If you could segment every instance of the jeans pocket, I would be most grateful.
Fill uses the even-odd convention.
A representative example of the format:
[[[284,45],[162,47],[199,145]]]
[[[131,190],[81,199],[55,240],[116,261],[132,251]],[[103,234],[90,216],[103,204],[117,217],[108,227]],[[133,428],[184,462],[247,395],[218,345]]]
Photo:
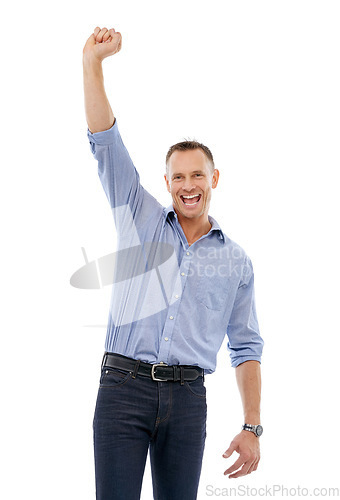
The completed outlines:
[[[205,398],[206,396],[206,388],[204,384],[203,377],[198,377],[196,380],[192,381],[186,381],[184,385],[189,391],[191,393],[195,396],[201,398]]]
[[[132,372],[128,372],[114,368],[103,367],[101,374],[100,381],[100,387],[110,388],[122,385],[128,381],[132,377]]]

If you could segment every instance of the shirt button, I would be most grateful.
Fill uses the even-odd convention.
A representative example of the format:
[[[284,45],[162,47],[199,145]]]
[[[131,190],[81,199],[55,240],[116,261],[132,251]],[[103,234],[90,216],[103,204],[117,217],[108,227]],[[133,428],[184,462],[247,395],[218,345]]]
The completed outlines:
[[[166,338],[163,340],[168,341],[169,340],[168,337],[164,337]]]
[[[190,253],[191,252],[186,252],[186,256],[187,254],[189,257]]]
[[[182,271],[181,276],[185,276],[185,273],[183,272]]]
[[[172,316],[170,316],[170,320],[173,320],[175,318]]]
[[[176,294],[175,297],[176,299],[179,298],[179,295]]]

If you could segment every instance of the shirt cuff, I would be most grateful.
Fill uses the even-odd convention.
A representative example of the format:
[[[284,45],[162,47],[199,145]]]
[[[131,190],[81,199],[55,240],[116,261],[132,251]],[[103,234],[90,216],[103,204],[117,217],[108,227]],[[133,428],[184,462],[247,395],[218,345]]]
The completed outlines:
[[[106,130],[94,133],[91,133],[89,129],[87,129],[87,135],[90,142],[101,145],[108,145],[113,143],[118,131],[117,119],[115,117],[114,125],[113,123],[112,127]]]
[[[231,365],[234,369],[235,368],[242,363],[246,361],[253,360],[260,362],[261,365],[261,356],[243,356],[245,357],[240,357],[232,361]]]

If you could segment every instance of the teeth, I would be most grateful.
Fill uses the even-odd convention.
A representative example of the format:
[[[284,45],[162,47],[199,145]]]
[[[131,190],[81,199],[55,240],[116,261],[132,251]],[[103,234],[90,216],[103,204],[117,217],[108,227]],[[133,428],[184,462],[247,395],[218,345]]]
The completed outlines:
[[[199,194],[195,194],[191,195],[181,195],[182,200],[185,205],[189,206],[193,206],[199,203],[200,201],[201,195]],[[185,200],[189,201],[190,200],[194,198],[198,198],[197,201],[189,203],[186,203]]]

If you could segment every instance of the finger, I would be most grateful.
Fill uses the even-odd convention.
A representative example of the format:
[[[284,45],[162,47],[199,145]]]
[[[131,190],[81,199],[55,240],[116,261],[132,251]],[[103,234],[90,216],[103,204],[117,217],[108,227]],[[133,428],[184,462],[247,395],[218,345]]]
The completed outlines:
[[[104,35],[103,40],[103,41],[107,42],[111,42],[114,38],[114,36],[116,33],[114,28],[112,28]]]
[[[101,30],[100,27],[96,27],[94,30],[93,34],[95,38],[96,38],[96,37]]]
[[[111,38],[107,41],[113,42],[112,43],[115,47],[115,53],[119,52],[121,50],[122,42],[122,37],[120,33],[118,32],[114,32],[116,33],[113,33]]]
[[[102,28],[98,34],[97,33],[96,40],[99,44],[100,43],[103,41],[103,37],[108,30],[106,29],[108,28]]]
[[[245,459],[240,456],[232,466],[230,466],[226,471],[225,469],[224,475],[227,475],[235,471],[245,463]]]
[[[111,30],[108,30],[103,36],[102,41],[105,42],[111,37],[111,32],[112,34]]]
[[[252,473],[255,469],[255,465],[257,464],[257,460],[255,460],[251,465],[247,472],[247,474],[248,474]]]
[[[250,474],[253,464],[253,462],[249,463],[250,462],[246,462],[241,469],[234,474],[230,475],[229,474],[229,478],[236,478],[247,475],[249,472]]]
[[[120,32],[115,32],[115,35],[118,35],[120,38],[117,48],[117,51],[118,53],[121,49],[122,43],[122,36]]]
[[[260,460],[257,460],[253,469],[253,471],[256,471],[258,467],[259,461]]]

